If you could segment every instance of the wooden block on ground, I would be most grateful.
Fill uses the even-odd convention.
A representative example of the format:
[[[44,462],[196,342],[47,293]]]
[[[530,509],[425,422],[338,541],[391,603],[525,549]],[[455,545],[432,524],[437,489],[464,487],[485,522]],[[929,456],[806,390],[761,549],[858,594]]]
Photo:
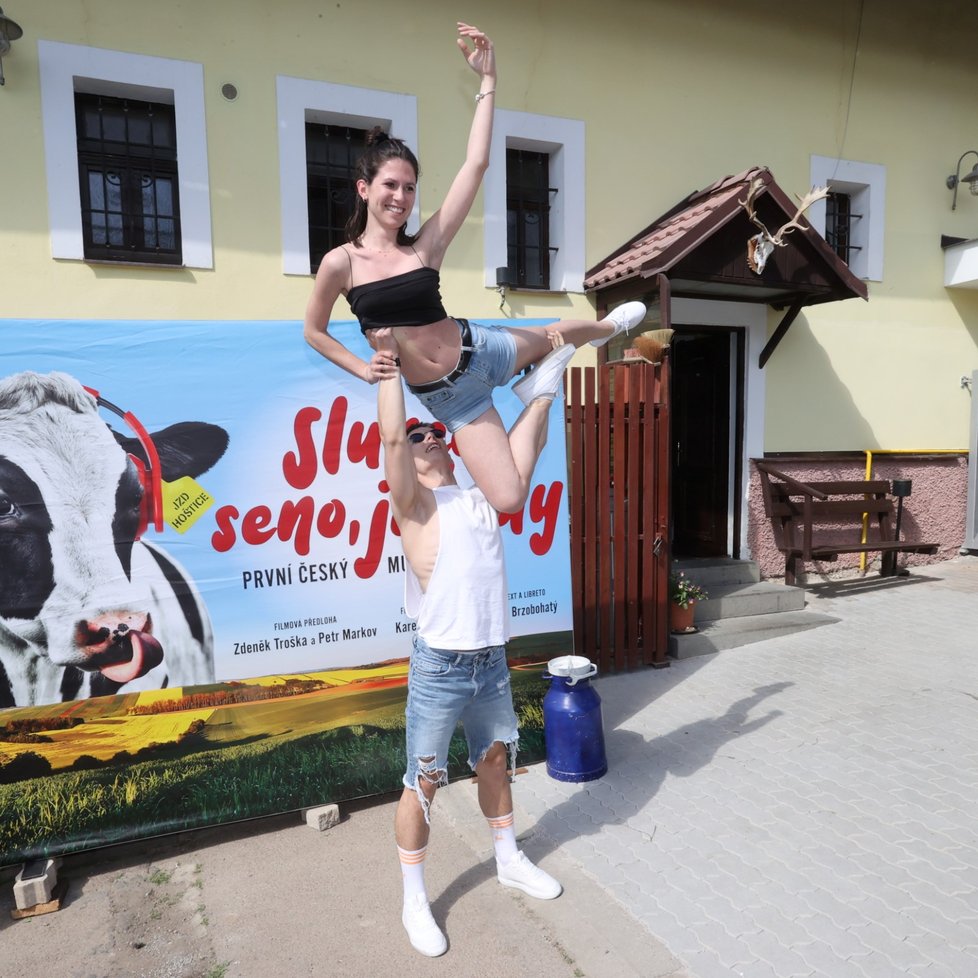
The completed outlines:
[[[60,910],[63,898],[68,886],[67,880],[62,878],[54,888],[51,900],[25,909],[11,909],[10,914],[12,919],[17,920],[38,916]]]

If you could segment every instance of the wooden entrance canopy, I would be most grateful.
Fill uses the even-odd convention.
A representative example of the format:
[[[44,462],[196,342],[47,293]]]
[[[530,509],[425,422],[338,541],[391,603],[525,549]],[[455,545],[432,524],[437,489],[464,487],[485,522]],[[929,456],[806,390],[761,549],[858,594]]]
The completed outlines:
[[[668,296],[763,303],[789,310],[761,353],[759,364],[763,366],[803,306],[857,297],[868,298],[867,287],[803,217],[799,228],[784,236],[785,246],[775,248],[761,274],[751,271],[747,262],[747,243],[758,231],[741,204],[755,178],[764,184],[755,198],[755,215],[772,234],[792,219],[797,208],[766,167],[755,167],[693,193],[586,273],[585,290],[596,294],[599,315],[618,303],[662,292],[662,326],[671,325]]]

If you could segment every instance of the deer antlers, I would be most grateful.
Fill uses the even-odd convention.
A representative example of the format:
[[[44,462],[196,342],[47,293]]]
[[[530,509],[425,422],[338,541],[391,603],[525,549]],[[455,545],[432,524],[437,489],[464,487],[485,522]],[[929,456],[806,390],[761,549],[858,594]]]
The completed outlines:
[[[800,221],[802,214],[815,202],[826,197],[829,191],[827,187],[814,187],[803,197],[799,198],[799,205],[793,217],[772,235],[756,215],[754,205],[755,199],[766,184],[762,178],[756,176],[750,183],[746,199],[738,202],[746,211],[751,222],[760,229],[760,233],[749,239],[747,260],[749,268],[757,274],[761,274],[774,248],[785,244],[784,237],[793,230],[803,227]]]

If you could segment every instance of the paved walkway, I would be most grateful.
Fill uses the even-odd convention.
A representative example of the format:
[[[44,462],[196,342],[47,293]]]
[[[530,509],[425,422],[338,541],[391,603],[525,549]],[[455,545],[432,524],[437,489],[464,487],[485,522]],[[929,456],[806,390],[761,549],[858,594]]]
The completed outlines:
[[[450,953],[434,961],[411,951],[399,923],[400,886],[391,833],[393,798],[343,806],[344,822],[321,834],[292,814],[69,857],[61,874],[72,881],[66,906],[57,914],[11,923],[12,869],[0,871],[0,974],[30,978],[265,978],[373,978],[385,974],[474,978],[977,978],[978,965],[978,559],[968,558],[914,571],[913,577],[815,588],[812,604],[840,618],[838,623],[748,647],[673,663],[669,669],[600,678],[610,771],[604,779],[583,785],[555,782],[538,763],[516,781],[518,827],[525,851],[562,880],[566,892],[555,902],[534,901],[496,884],[487,834],[470,781],[453,784],[438,799],[429,873],[433,911],[450,936]]]
[[[518,800],[536,831],[530,846],[537,857],[558,846],[700,978],[895,978],[976,978],[978,968],[978,558],[962,558],[896,579],[872,578],[816,588],[810,605],[840,617],[840,623],[731,651],[673,663],[668,670],[600,679],[610,770],[607,778],[584,785],[563,784],[549,779],[542,764],[518,780]]]

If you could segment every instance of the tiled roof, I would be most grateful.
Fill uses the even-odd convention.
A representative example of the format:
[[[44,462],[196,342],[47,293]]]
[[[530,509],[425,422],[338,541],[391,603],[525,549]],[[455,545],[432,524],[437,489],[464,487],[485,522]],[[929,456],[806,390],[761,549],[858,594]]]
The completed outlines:
[[[699,244],[719,227],[742,212],[738,201],[744,199],[751,180],[757,175],[770,185],[771,175],[767,167],[753,167],[735,176],[727,176],[702,190],[692,194],[675,209],[658,220],[634,237],[619,250],[589,271],[584,284],[588,291],[643,274],[648,275],[665,270]]]

